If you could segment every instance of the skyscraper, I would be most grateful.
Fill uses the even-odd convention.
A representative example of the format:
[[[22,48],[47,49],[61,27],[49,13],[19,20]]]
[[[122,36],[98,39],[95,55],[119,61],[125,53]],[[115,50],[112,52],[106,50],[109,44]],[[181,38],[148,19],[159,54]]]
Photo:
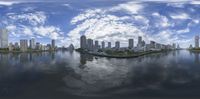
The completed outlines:
[[[108,42],[108,47],[110,50],[111,46],[111,42]]]
[[[199,48],[199,35],[196,35],[195,38],[195,48]]]
[[[86,37],[85,35],[82,35],[80,39],[81,39],[80,42],[80,48],[85,49],[87,48],[87,44]]]
[[[99,43],[98,45],[98,41],[95,41],[95,49],[98,49]]]
[[[55,44],[55,40],[53,38],[52,42],[51,47],[52,45],[52,50],[55,50],[55,46],[56,48]]]
[[[142,37],[140,36],[138,36],[138,42],[137,46],[140,47],[142,46]]]
[[[134,46],[134,40],[133,39],[129,39],[129,47],[131,50]]]
[[[91,39],[87,39],[87,46],[88,50],[93,50],[93,40]]]
[[[155,48],[155,46],[156,42],[154,41],[150,41],[150,48]]]
[[[121,42],[117,41],[115,43],[115,48],[118,49],[120,48],[120,43]]]
[[[105,49],[105,43],[106,42],[102,41],[102,49]]]
[[[23,51],[27,51],[28,47],[28,40],[20,40],[20,50]]]
[[[8,31],[5,29],[0,29],[0,48],[8,48]]]
[[[30,41],[30,47],[31,49],[35,49],[35,39],[33,37]]]

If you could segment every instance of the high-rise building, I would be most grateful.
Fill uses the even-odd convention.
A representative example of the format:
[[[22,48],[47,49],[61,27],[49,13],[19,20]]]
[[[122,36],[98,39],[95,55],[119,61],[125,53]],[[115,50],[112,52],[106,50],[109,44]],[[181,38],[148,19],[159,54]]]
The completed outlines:
[[[105,43],[106,42],[102,41],[102,49],[105,49]]]
[[[176,49],[176,44],[174,42],[172,45],[173,50],[174,49]]]
[[[0,48],[8,48],[8,31],[5,29],[0,29]]]
[[[85,49],[87,48],[87,44],[86,37],[85,35],[82,35],[80,39],[80,48]]]
[[[98,49],[99,43],[98,45],[98,41],[95,41],[95,49]]]
[[[108,42],[108,47],[110,50],[111,46],[111,42]]]
[[[195,38],[195,48],[199,48],[199,35],[196,35]]]
[[[129,47],[127,48],[133,49],[134,45],[134,40],[133,39],[129,39]]]
[[[11,51],[15,48],[14,47],[12,43],[9,43],[9,48],[8,46],[9,50],[10,51]]]
[[[91,39],[87,39],[87,46],[88,50],[93,50],[93,40]]]
[[[14,47],[14,49],[19,49],[19,45],[18,42],[15,42]]]
[[[138,36],[138,42],[137,46],[140,47],[142,46],[142,37],[140,36]]]
[[[35,49],[35,39],[33,37],[30,41],[30,47],[31,49]]]
[[[36,42],[36,49],[39,50],[40,50],[40,46],[41,46],[39,42]]]
[[[51,44],[52,48],[52,50],[55,50],[56,46],[55,45],[55,40],[53,39]]]
[[[115,48],[118,49],[120,48],[120,43],[121,42],[117,41],[115,43]]]
[[[20,40],[20,50],[23,51],[27,51],[28,47],[28,40]]]
[[[155,48],[155,41],[150,41],[150,48]]]

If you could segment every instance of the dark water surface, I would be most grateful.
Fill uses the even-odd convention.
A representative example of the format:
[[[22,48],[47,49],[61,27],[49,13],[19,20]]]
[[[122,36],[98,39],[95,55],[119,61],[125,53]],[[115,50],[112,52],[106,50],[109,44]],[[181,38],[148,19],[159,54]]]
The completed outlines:
[[[161,98],[192,98],[196,97],[200,98],[200,53],[195,52],[190,52],[186,50],[182,50],[180,51],[176,51],[164,53],[154,54],[143,56],[138,58],[126,59],[117,59],[111,58],[95,57],[88,55],[83,55],[76,52],[63,52],[61,51],[53,53],[48,52],[38,53],[4,54],[0,53],[0,99],[33,99],[31,98],[40,99],[75,99],[92,98],[122,98],[150,98],[154,97]]]

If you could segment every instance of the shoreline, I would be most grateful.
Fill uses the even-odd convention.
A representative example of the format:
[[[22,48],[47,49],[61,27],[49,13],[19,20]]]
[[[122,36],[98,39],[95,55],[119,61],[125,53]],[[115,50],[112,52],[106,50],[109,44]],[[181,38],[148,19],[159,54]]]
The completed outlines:
[[[133,55],[120,56],[116,55],[109,55],[101,54],[86,52],[81,52],[79,53],[87,54],[100,57],[114,58],[134,58],[147,55],[150,54],[158,53],[165,52],[169,52],[167,51],[147,51],[149,52],[144,52]]]

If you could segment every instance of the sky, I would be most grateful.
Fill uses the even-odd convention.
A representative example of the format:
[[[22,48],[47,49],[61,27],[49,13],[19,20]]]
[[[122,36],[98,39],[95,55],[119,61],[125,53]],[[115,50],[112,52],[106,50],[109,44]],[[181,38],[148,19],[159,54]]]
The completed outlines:
[[[83,0],[47,0],[43,1],[39,0],[0,0],[0,28],[6,28],[9,32],[9,42],[19,42],[20,39],[28,39],[35,38],[37,42],[45,44],[51,43],[51,39],[55,39],[58,46],[68,46],[73,43],[75,47],[79,48],[80,36],[82,35],[86,35],[86,37],[96,40],[108,42],[112,42],[113,47],[115,41],[120,41],[122,47],[128,46],[128,39],[133,38],[136,46],[138,36],[142,36],[144,40],[148,43],[152,40],[164,44],[170,44],[174,43],[178,44],[182,47],[185,48],[189,47],[190,43],[194,45],[194,36],[200,34],[200,1],[196,0]]]

